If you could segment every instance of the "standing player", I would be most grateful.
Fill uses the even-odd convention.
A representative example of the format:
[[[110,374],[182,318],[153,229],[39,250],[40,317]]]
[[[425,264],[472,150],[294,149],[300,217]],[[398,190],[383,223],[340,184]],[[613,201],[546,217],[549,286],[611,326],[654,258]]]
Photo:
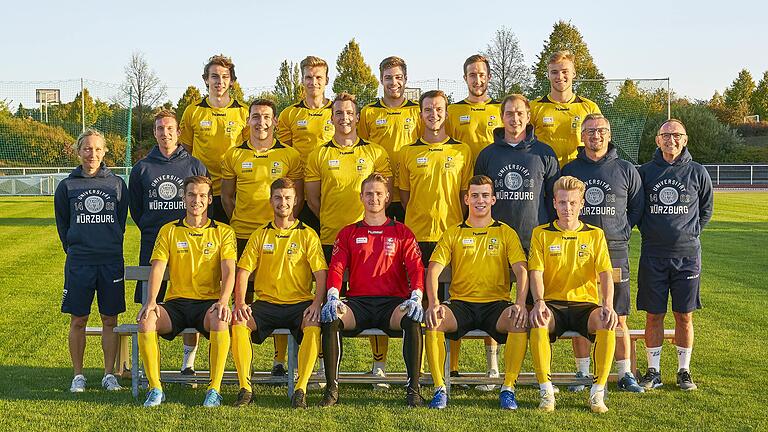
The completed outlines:
[[[693,160],[686,146],[688,141],[685,127],[681,121],[672,118],[662,124],[656,137],[657,149],[652,160],[641,166],[640,171],[645,193],[645,205],[640,227],[642,238],[641,256],[639,265],[637,307],[647,312],[645,334],[648,368],[640,383],[646,390],[661,386],[660,360],[668,298],[672,297],[672,308],[675,320],[675,342],[678,358],[677,385],[684,390],[693,390],[697,388],[691,377],[689,368],[694,336],[692,317],[695,310],[701,308],[700,295],[701,247],[699,236],[713,214],[713,195],[711,178],[705,168]]]
[[[575,94],[573,88],[573,80],[576,74],[575,67],[575,56],[569,51],[557,51],[550,56],[547,69],[550,86],[550,93],[531,102],[531,122],[534,126],[536,135],[541,141],[551,146],[557,156],[560,168],[577,157],[577,147],[581,145],[581,124],[588,113],[600,113],[600,109],[593,101]]]
[[[227,225],[215,222],[207,216],[208,207],[212,201],[212,186],[210,178],[199,176],[185,178],[183,185],[186,215],[178,220],[164,225],[158,234],[152,257],[152,267],[149,278],[149,294],[145,304],[138,313],[139,332],[138,337],[140,354],[150,384],[144,407],[160,405],[165,399],[160,380],[160,360],[157,335],[171,341],[187,327],[193,327],[210,340],[210,383],[202,406],[213,407],[221,405],[220,388],[230,344],[228,324],[231,317],[229,300],[233,290],[235,277],[236,244],[234,231]],[[156,300],[166,267],[170,267],[170,281],[164,303],[157,305]]]
[[[239,262],[236,279],[234,317],[232,332],[232,352],[241,388],[235,406],[242,406],[250,403],[252,396],[250,379],[251,373],[252,351],[250,339],[261,344],[276,328],[288,328],[300,344],[298,355],[298,381],[292,397],[292,407],[297,408],[306,408],[305,396],[308,382],[320,348],[320,311],[326,293],[325,284],[327,269],[317,234],[295,218],[294,207],[298,199],[294,181],[288,178],[279,178],[270,184],[270,204],[273,210],[273,220],[256,229],[251,236]],[[255,270],[254,287],[258,300],[249,305],[246,301],[246,288],[248,279]],[[314,297],[311,290],[313,274],[317,283]]]
[[[563,175],[573,176],[584,182],[586,187],[585,197],[586,201],[579,218],[584,222],[602,228],[607,241],[614,274],[614,308],[618,316],[618,323],[616,353],[616,363],[619,377],[618,388],[625,391],[636,392],[643,392],[632,372],[629,356],[630,352],[630,339],[626,319],[630,311],[630,276],[628,252],[630,235],[633,227],[638,223],[642,214],[644,197],[639,174],[632,163],[619,159],[616,149],[610,141],[611,137],[610,124],[602,114],[588,114],[582,124],[581,138],[584,144],[576,159],[565,166],[562,171]],[[585,375],[582,371],[578,371],[576,376]]]
[[[231,97],[229,91],[231,84],[236,81],[235,66],[231,59],[222,55],[216,55],[211,57],[205,66],[202,77],[208,91],[208,97],[187,107],[182,115],[180,143],[206,166],[213,182],[213,201],[209,209],[209,216],[218,221],[229,223],[221,198],[221,160],[227,150],[248,138],[247,124],[248,112],[244,104]]]
[[[403,354],[408,376],[406,387],[408,406],[414,407],[423,405],[419,381],[423,344],[421,331],[423,286],[423,268],[416,239],[408,227],[387,217],[385,211],[389,196],[387,179],[379,173],[373,173],[364,180],[361,187],[360,199],[365,207],[365,214],[363,220],[347,226],[339,232],[334,247],[332,259],[329,268],[327,301],[322,310],[322,339],[327,387],[319,406],[332,406],[338,402],[338,370],[342,348],[341,331],[352,336],[368,328],[378,328],[392,336],[403,335]],[[349,286],[345,303],[339,301],[339,291],[345,270],[349,270]]]
[[[477,158],[481,150],[493,142],[493,130],[501,125],[501,121],[499,101],[492,99],[487,92],[491,73],[489,61],[483,55],[475,54],[466,59],[463,66],[463,75],[468,91],[468,97],[461,101],[449,105],[446,123],[446,130],[448,135],[459,141],[468,145],[472,151],[473,159]],[[493,338],[487,336],[484,340],[486,350],[487,370],[488,376],[497,376],[499,371],[497,355],[498,346]],[[460,348],[460,340],[451,340],[450,363],[451,376],[458,376],[458,363]],[[496,387],[492,385],[478,385],[477,389],[483,391],[491,391]]]
[[[184,199],[182,185],[185,178],[196,175],[206,175],[207,171],[203,163],[189,154],[178,142],[179,127],[175,114],[168,110],[162,110],[155,115],[154,134],[157,144],[146,157],[136,163],[131,171],[129,181],[129,204],[132,217],[141,233],[139,265],[148,266],[157,235],[161,227],[170,221],[177,220],[185,215]],[[194,374],[195,359],[198,343],[198,334],[183,334],[183,360],[181,368],[182,374],[189,375]],[[143,303],[140,281],[135,288],[134,303]],[[163,282],[158,293],[157,301],[162,302],[164,298],[167,284]]]
[[[535,303],[529,314],[531,323],[530,340],[533,361],[541,397],[539,408],[545,411],[553,411],[555,407],[554,389],[552,385],[550,372],[551,358],[551,343],[566,331],[575,331],[595,342],[596,378],[591,388],[590,403],[592,412],[603,413],[609,411],[604,402],[605,389],[615,349],[615,329],[618,319],[613,307],[613,290],[612,269],[605,236],[601,229],[579,221],[579,215],[584,203],[585,184],[574,177],[565,176],[558,179],[554,187],[554,203],[558,217],[554,222],[538,226],[533,230],[528,266],[530,274],[530,287]]]
[[[506,375],[500,396],[501,409],[516,409],[517,405],[514,391],[514,386],[525,356],[527,344],[527,312],[525,301],[528,288],[526,257],[516,233],[505,224],[492,220],[491,208],[495,202],[492,180],[486,176],[473,176],[469,183],[468,192],[464,200],[469,209],[469,217],[465,222],[451,227],[443,234],[431,258],[427,275],[427,293],[429,305],[426,315],[427,332],[426,337],[427,356],[435,387],[435,393],[429,408],[441,409],[447,407],[447,395],[445,390],[443,374],[445,358],[445,338],[458,339],[471,330],[478,329],[485,331],[499,343],[506,343],[505,356]],[[438,277],[448,264],[451,268],[450,300],[441,305],[438,299]],[[517,282],[516,303],[510,303],[510,293],[509,266],[513,269]]]
[[[77,139],[76,148],[81,164],[65,179],[58,184],[54,198],[54,207],[57,230],[66,256],[64,271],[64,287],[61,311],[71,316],[68,340],[74,375],[70,388],[70,392],[84,392],[87,381],[82,372],[86,340],[85,332],[93,299],[96,293],[102,325],[102,346],[104,353],[105,374],[101,386],[110,391],[122,389],[113,373],[118,346],[118,337],[113,331],[119,314],[125,311],[123,241],[128,209],[127,188],[123,180],[111,172],[102,161],[107,150],[104,135],[93,129],[86,129]]]
[[[241,256],[250,236],[257,228],[271,220],[273,213],[270,201],[270,184],[278,178],[287,177],[294,181],[297,203],[303,203],[304,168],[300,155],[294,148],[286,146],[274,138],[274,127],[276,123],[276,113],[274,103],[268,100],[260,99],[251,103],[249,107],[248,125],[250,138],[238,146],[230,148],[222,159],[221,169],[222,175],[222,199],[225,211],[237,236],[238,257]],[[275,336],[275,355],[272,372],[273,376],[286,376],[286,367],[287,336]],[[253,283],[249,281],[246,297],[248,303],[253,301]],[[294,206],[294,212],[298,215],[299,206]]]

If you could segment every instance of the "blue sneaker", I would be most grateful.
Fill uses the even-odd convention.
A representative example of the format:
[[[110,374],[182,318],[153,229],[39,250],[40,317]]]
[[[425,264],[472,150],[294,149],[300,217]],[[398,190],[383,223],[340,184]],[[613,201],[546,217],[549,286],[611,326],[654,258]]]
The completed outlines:
[[[206,394],[203,404],[204,407],[216,407],[220,406],[223,398],[215,389],[209,389]]]
[[[151,407],[158,406],[165,401],[165,396],[163,391],[157,388],[151,388],[147,394],[146,401],[145,399],[144,406],[147,407]]]
[[[429,405],[429,409],[443,409],[447,407],[448,398],[446,392],[443,388],[439,388],[441,389],[436,390],[432,399]]]
[[[500,408],[506,410],[514,410],[518,408],[518,407],[514,391],[503,390],[505,391],[501,391],[499,398],[500,404]]]
[[[619,390],[629,392],[644,393],[645,389],[639,385],[634,375],[630,372],[626,372],[624,376],[620,378],[618,382],[618,386]]]

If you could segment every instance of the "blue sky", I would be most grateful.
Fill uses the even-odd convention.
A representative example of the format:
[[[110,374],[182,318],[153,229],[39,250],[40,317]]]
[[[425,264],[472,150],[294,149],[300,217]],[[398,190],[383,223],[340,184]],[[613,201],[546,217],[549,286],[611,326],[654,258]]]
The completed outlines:
[[[756,81],[768,70],[768,55],[763,51],[768,34],[763,21],[768,14],[767,2],[752,1],[721,3],[711,7],[694,1],[596,2],[550,2],[551,8],[510,1],[376,2],[301,1],[247,2],[155,1],[113,2],[43,0],[4,8],[0,49],[5,59],[0,63],[0,81],[35,81],[81,78],[117,83],[123,80],[123,68],[133,51],[144,52],[150,65],[169,87],[169,95],[175,99],[189,83],[202,87],[201,68],[211,54],[222,52],[234,58],[240,83],[245,87],[271,87],[282,59],[297,61],[309,54],[321,56],[333,64],[342,47],[353,37],[359,42],[367,62],[374,68],[387,55],[399,55],[408,62],[410,79],[460,79],[463,59],[486,46],[496,29],[506,25],[516,33],[528,64],[533,63],[557,20],[570,21],[579,28],[600,70],[609,78],[641,78],[670,77],[673,89],[681,95],[702,100],[727,87],[743,67],[749,69]]]

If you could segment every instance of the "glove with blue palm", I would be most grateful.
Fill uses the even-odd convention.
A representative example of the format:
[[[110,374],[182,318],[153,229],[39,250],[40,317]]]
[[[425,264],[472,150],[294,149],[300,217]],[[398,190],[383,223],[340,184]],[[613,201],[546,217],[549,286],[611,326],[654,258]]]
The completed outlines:
[[[346,307],[339,297],[339,290],[336,288],[330,288],[327,292],[327,297],[326,302],[322,307],[320,319],[322,323],[329,323],[335,320],[346,311]]]
[[[413,290],[409,299],[404,301],[400,306],[400,310],[405,311],[407,316],[414,321],[418,322],[422,322],[424,317],[424,310],[422,304],[422,292],[418,290]]]

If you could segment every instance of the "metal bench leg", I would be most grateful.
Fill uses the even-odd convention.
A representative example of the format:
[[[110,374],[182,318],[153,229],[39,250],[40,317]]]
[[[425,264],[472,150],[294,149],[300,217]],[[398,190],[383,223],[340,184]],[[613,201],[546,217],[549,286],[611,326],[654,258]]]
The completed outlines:
[[[134,398],[138,398],[138,391],[140,371],[139,355],[138,338],[138,331],[137,333],[133,333],[131,337],[132,341],[132,352],[131,356],[132,360],[131,374],[132,390],[132,394]]]
[[[294,390],[295,382],[295,374],[297,367],[297,363],[298,345],[294,337],[291,335],[288,339],[288,367],[287,373],[288,393],[288,397],[291,398],[293,394]]]
[[[445,342],[446,358],[444,364],[444,379],[446,390],[446,394],[450,396],[451,385],[450,368],[450,341],[446,337]]]

